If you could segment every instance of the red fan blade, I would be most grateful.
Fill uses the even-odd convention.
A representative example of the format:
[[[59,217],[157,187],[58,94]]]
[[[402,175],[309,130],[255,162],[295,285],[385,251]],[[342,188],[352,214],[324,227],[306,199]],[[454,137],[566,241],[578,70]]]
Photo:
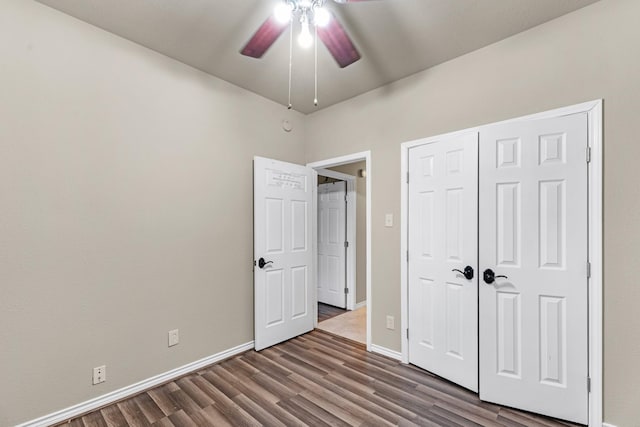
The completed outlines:
[[[284,31],[288,25],[288,23],[279,23],[273,15],[272,15],[263,23],[244,47],[241,51],[241,54],[247,56],[255,58],[261,58],[265,53]]]
[[[356,48],[333,12],[331,12],[331,19],[329,23],[326,27],[317,27],[319,39],[320,38],[341,68],[343,68],[359,60],[361,57]]]

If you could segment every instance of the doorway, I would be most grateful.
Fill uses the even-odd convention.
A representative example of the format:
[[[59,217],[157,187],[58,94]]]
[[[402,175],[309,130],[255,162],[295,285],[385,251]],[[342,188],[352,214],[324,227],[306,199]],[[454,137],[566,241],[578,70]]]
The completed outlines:
[[[326,183],[343,181],[346,185],[347,201],[346,207],[345,230],[346,239],[342,249],[346,259],[346,270],[344,275],[345,311],[329,319],[324,319],[326,313],[334,310],[332,306],[318,306],[315,327],[367,344],[367,350],[371,351],[371,270],[370,266],[371,252],[371,165],[370,152],[367,151],[311,163],[307,165],[318,172],[318,186]],[[317,235],[320,228],[319,223],[315,230],[316,251],[321,243],[321,236]],[[322,321],[320,321],[321,309],[323,314]],[[318,215],[318,221],[322,220]]]
[[[366,214],[366,167],[365,160],[330,168],[318,169],[318,241],[318,328],[353,340],[365,344],[366,340]]]
[[[317,237],[317,169],[340,166],[364,160],[367,173],[362,176],[366,179],[366,269],[366,287],[367,303],[371,303],[371,161],[370,152],[362,152],[305,166],[257,156],[253,160],[254,176],[254,336],[255,347],[258,351],[312,330],[318,325],[317,294],[317,262],[318,258]],[[371,311],[366,312],[366,349],[371,352]]]

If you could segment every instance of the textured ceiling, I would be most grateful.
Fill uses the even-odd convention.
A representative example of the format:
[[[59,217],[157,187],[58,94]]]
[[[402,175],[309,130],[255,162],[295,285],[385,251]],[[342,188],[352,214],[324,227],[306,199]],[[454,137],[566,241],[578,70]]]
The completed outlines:
[[[329,5],[340,19],[362,55],[361,60],[341,70],[322,44],[318,49],[318,63],[319,107],[313,106],[313,49],[303,50],[294,43],[293,62],[293,108],[301,112],[309,113],[344,100],[485,46],[597,1],[593,0],[384,0],[338,4],[329,0]],[[257,28],[272,11],[277,0],[37,0],[42,3],[282,104],[287,105],[288,51],[289,31],[285,32],[261,60],[240,55],[239,51]]]

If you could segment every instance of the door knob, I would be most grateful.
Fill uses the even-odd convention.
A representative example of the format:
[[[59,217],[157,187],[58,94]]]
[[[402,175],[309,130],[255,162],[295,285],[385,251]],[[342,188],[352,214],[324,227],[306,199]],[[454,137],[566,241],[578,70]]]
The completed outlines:
[[[258,261],[258,265],[260,269],[263,269],[266,265],[271,264],[274,262],[272,261],[265,261],[265,259],[261,257]]]
[[[495,275],[495,273],[490,269],[486,269],[483,274],[483,278],[486,284],[491,284],[494,282],[496,278],[503,278],[507,279],[508,277],[504,275]]]
[[[474,275],[474,269],[470,266],[466,266],[464,269],[464,271],[462,271],[458,269],[454,269],[451,271],[456,272],[457,272],[463,275],[468,280],[469,280],[473,279]]]

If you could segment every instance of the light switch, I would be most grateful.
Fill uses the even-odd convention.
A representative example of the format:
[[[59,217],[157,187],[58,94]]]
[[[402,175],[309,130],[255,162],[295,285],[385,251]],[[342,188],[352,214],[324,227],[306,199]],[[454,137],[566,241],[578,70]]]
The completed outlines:
[[[385,227],[393,227],[393,214],[389,214],[391,213],[385,215]]]
[[[387,329],[394,330],[395,328],[395,324],[394,317],[390,315],[387,315],[386,318],[386,325]]]

